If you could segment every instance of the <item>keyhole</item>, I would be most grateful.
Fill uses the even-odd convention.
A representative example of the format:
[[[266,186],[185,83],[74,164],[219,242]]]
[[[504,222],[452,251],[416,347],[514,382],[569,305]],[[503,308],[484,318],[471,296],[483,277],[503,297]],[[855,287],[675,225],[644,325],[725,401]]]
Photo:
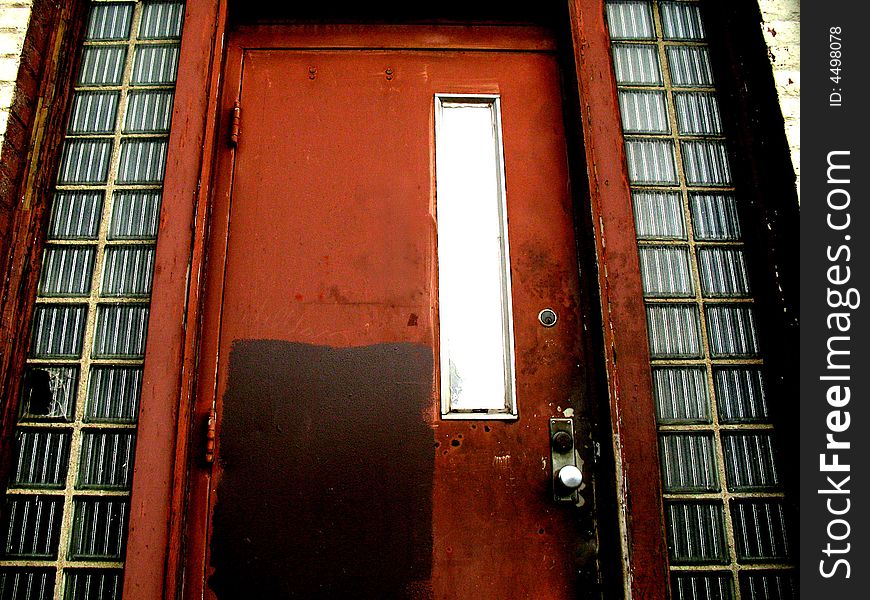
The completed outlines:
[[[538,317],[541,324],[545,327],[552,327],[556,324],[557,320],[557,316],[554,310],[549,308],[545,308],[539,313]]]

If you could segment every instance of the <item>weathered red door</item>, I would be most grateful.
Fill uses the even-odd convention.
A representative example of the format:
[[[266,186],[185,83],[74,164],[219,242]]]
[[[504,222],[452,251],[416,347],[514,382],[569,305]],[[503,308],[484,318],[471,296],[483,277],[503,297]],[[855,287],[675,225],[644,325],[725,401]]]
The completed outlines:
[[[230,35],[221,104],[228,132],[235,101],[241,106],[237,145],[223,144],[218,156],[209,252],[197,403],[216,408],[216,456],[212,467],[196,464],[192,490],[187,589],[192,597],[229,599],[280,598],[562,599],[584,595],[579,588],[595,579],[594,525],[589,486],[581,487],[578,503],[553,500],[549,419],[577,417],[584,409],[578,272],[557,65],[550,40],[533,28],[337,28],[308,26],[243,29]],[[439,236],[439,166],[436,160],[436,104],[444,96],[500,104],[495,146],[502,149],[509,254],[501,282],[508,292],[513,368],[508,372],[516,404],[499,414],[482,411],[443,417],[439,284],[439,260],[452,238]],[[578,440],[580,471],[588,472],[583,440]],[[493,308],[482,302],[469,308],[482,317]],[[546,320],[545,307],[556,313],[555,326]]]

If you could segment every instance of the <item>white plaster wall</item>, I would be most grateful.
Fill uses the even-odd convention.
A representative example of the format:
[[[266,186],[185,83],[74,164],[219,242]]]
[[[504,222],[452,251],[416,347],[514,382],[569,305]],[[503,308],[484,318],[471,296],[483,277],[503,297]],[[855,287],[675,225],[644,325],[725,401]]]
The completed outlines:
[[[0,148],[2,148],[3,139],[7,126],[9,111],[13,99],[14,85],[17,76],[23,42],[29,21],[31,11],[32,1],[20,0],[0,0]]]
[[[762,29],[766,41],[784,119],[786,133],[790,147],[793,166],[795,171],[798,196],[800,198],[800,0],[758,0],[762,16]]]

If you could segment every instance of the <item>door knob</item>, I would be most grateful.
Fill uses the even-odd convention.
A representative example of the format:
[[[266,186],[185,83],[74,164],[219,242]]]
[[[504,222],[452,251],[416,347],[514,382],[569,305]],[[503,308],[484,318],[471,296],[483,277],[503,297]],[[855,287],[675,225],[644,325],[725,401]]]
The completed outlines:
[[[579,488],[582,483],[583,479],[582,473],[579,468],[573,465],[568,465],[560,468],[556,476],[560,485],[564,487],[566,490],[573,491]]]
[[[561,502],[577,502],[577,491],[583,483],[583,475],[577,464],[577,455],[575,449],[573,419],[569,418],[550,418],[549,426],[552,475],[552,491],[554,500]]]

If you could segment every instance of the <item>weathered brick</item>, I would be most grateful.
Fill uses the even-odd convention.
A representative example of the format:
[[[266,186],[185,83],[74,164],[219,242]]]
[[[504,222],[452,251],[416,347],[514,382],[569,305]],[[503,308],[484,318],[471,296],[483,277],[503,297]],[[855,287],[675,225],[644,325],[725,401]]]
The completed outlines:
[[[27,26],[30,16],[31,10],[29,6],[16,6],[0,6],[0,28],[5,28],[16,29],[22,31],[26,31]]]

